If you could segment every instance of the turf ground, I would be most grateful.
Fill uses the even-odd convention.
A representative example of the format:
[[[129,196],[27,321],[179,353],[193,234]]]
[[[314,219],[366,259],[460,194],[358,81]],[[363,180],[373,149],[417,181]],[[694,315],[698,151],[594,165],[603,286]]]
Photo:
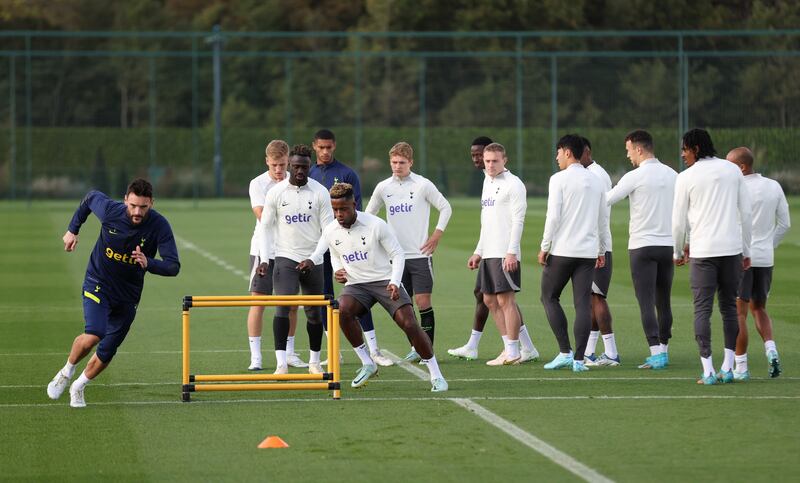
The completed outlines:
[[[180,403],[180,299],[187,294],[245,294],[248,245],[253,223],[246,199],[202,202],[158,201],[157,208],[169,218],[177,238],[183,267],[178,279],[148,276],[136,323],[110,368],[86,388],[87,409],[69,409],[67,396],[56,402],[47,399],[44,386],[64,363],[71,341],[82,329],[81,284],[89,251],[96,240],[98,225],[94,217],[83,228],[77,253],[65,254],[60,239],[77,202],[0,203],[3,237],[0,265],[0,480],[234,481],[303,481],[327,479],[361,481],[572,481],[582,474],[589,481],[785,481],[798,472],[800,379],[794,369],[800,362],[798,323],[800,271],[800,231],[793,229],[778,250],[770,308],[785,374],[769,380],[762,345],[751,324],[750,367],[754,377],[749,383],[707,387],[695,385],[700,366],[693,331],[687,268],[677,269],[673,291],[674,328],[667,371],[645,371],[635,368],[648,354],[630,281],[627,256],[627,203],[616,206],[613,215],[615,265],[609,299],[623,365],[578,375],[564,371],[543,371],[542,361],[521,366],[492,368],[483,364],[502,349],[491,322],[481,343],[480,361],[458,361],[447,356],[446,349],[466,343],[472,321],[474,276],[464,266],[477,238],[478,203],[474,200],[454,200],[454,216],[435,257],[436,352],[451,391],[433,395],[414,367],[389,367],[363,390],[344,389],[339,402],[322,393],[294,392],[195,393],[192,404]],[[244,372],[249,361],[244,309],[193,310],[193,373]],[[558,350],[538,299],[540,268],[533,263],[544,221],[545,200],[531,199],[523,242],[523,289],[518,299],[542,358],[548,361]],[[381,310],[375,311],[380,346],[401,357],[408,349],[406,339]],[[715,313],[713,327],[715,364],[720,366],[722,351],[721,321]],[[255,448],[268,435],[280,435],[291,447],[279,450]],[[346,349],[343,382],[347,383],[358,367],[355,355]],[[269,324],[265,325],[264,360],[272,362]],[[800,200],[789,200],[795,220],[800,219]],[[298,347],[307,348],[302,331],[298,331]]]

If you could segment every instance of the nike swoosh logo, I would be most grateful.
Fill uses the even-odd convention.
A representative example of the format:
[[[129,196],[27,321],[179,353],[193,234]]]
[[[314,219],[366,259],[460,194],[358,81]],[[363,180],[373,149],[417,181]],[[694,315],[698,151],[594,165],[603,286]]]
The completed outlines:
[[[108,232],[109,234],[114,235],[118,234],[118,232],[114,229],[109,229]]]
[[[282,202],[281,205],[281,207],[288,206],[289,203],[287,202]]]
[[[387,194],[387,198],[389,198],[393,196],[392,194]]]
[[[335,244],[336,246],[337,244],[337,246],[341,244],[341,243],[340,241],[336,241]]]

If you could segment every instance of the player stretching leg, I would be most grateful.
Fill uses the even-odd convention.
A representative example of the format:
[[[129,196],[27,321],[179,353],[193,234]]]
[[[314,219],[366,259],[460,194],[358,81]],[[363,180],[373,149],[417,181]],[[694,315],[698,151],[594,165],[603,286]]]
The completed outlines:
[[[323,253],[329,249],[336,280],[346,284],[339,298],[341,327],[362,363],[362,367],[351,384],[352,388],[363,386],[377,371],[377,367],[366,346],[356,317],[366,312],[377,302],[382,305],[412,343],[428,368],[433,392],[447,391],[448,385],[440,371],[430,340],[416,321],[410,298],[402,286],[401,279],[404,268],[403,250],[386,222],[370,214],[356,211],[356,204],[352,187],[345,183],[338,183],[330,189],[331,203],[336,221],[324,227],[320,242],[311,258],[303,261],[297,266],[300,271],[312,269],[317,262],[321,262]]]

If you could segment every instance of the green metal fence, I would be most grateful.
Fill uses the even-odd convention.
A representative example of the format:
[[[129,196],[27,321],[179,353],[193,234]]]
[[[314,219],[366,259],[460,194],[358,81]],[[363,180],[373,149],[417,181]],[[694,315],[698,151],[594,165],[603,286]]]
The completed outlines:
[[[337,134],[337,157],[360,171],[366,191],[389,174],[387,149],[403,139],[415,147],[415,168],[450,194],[475,194],[481,178],[471,168],[468,147],[474,136],[487,135],[507,146],[511,169],[527,183],[530,194],[543,194],[554,165],[554,143],[562,133],[577,132],[592,140],[594,157],[616,177],[630,168],[623,147],[624,133],[639,127],[653,132],[659,157],[679,170],[679,139],[685,130],[696,125],[710,130],[721,155],[740,144],[754,148],[759,170],[778,179],[788,192],[800,192],[800,173],[793,162],[800,157],[800,30],[714,31],[540,32],[226,32],[216,29],[211,32],[90,32],[0,31],[0,197],[15,199],[75,196],[93,185],[118,196],[128,179],[139,174],[154,180],[159,197],[245,196],[249,179],[263,171],[264,146],[272,138],[309,144],[314,131],[325,126]]]

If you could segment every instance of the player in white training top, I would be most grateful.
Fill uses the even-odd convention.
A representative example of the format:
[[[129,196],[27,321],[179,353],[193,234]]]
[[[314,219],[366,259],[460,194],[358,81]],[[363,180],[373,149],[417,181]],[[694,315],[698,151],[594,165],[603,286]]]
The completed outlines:
[[[386,209],[386,220],[396,235],[405,255],[405,267],[402,280],[403,286],[409,294],[414,297],[420,316],[422,328],[434,344],[435,321],[431,298],[434,278],[432,264],[432,256],[446,227],[452,213],[451,205],[432,182],[426,178],[411,171],[413,164],[413,147],[405,142],[398,142],[389,151],[390,165],[393,175],[389,178],[378,183],[366,208],[367,212],[376,216],[383,205]],[[438,223],[432,234],[428,235],[431,205],[439,211]],[[419,361],[420,357],[412,345],[411,350],[404,360],[411,362]]]
[[[298,263],[309,257],[319,243],[322,227],[332,222],[333,218],[328,192],[320,183],[308,177],[311,164],[311,149],[304,145],[296,145],[289,154],[289,177],[276,185],[267,193],[262,214],[260,252],[262,260],[270,260],[269,265],[264,262],[258,268],[259,273],[266,273],[272,265],[274,291],[276,295],[297,295],[301,288],[304,295],[322,295],[324,290],[322,265],[304,272],[297,269]],[[308,365],[310,374],[321,374],[320,353],[323,328],[320,307],[306,306],[307,330],[309,337],[310,357]],[[288,374],[286,339],[289,328],[289,307],[277,307],[273,323],[277,364],[276,374]]]
[[[743,272],[737,296],[737,309],[739,325],[735,354],[734,380],[745,381],[749,379],[747,360],[748,335],[747,326],[748,304],[755,321],[756,328],[763,340],[768,364],[768,375],[773,378],[778,377],[781,372],[780,361],[772,333],[772,323],[766,310],[767,299],[770,291],[774,264],[774,250],[780,243],[791,225],[788,204],[780,184],[753,171],[754,157],[752,151],[745,147],[740,147],[728,152],[727,159],[737,165],[744,176],[744,183],[750,195],[752,207],[751,267]]]
[[[527,204],[525,187],[521,180],[506,169],[507,159],[505,149],[500,143],[492,143],[484,149],[485,177],[481,200],[481,224],[480,237],[474,252],[466,264],[470,270],[479,269],[480,288],[487,306],[504,340],[505,348],[499,357],[504,365],[518,365],[524,357],[520,349],[520,332],[521,320],[514,294],[521,289],[521,241]],[[522,348],[536,354],[536,350],[531,344],[531,348]]]
[[[416,321],[410,297],[402,286],[401,279],[404,267],[403,250],[393,232],[386,222],[373,215],[356,211],[356,204],[352,186],[346,183],[337,183],[330,189],[331,203],[336,221],[326,226],[316,250],[312,256],[298,265],[299,270],[308,270],[321,263],[326,250],[330,250],[330,257],[336,281],[346,284],[339,297],[341,328],[363,364],[352,383],[351,387],[362,387],[378,369],[369,352],[363,338],[361,329],[355,318],[366,312],[377,302],[386,310],[418,351],[429,370],[433,392],[448,391],[448,385],[440,371],[429,339]]]
[[[585,352],[585,366],[606,366],[611,367],[618,366],[620,361],[612,326],[612,316],[607,301],[613,269],[612,250],[612,238],[609,224],[606,230],[605,237],[609,243],[605,256],[605,264],[601,267],[595,269],[592,285],[592,325]],[[580,161],[582,165],[600,180],[606,193],[612,189],[612,183],[610,177],[604,168],[597,163],[592,157],[591,143],[586,137],[582,137],[584,144],[584,151]],[[599,356],[595,355],[596,345],[601,335],[605,351]],[[606,217],[610,219],[611,206],[602,207],[606,212]]]
[[[256,218],[256,222],[250,245],[250,295],[272,295],[273,290],[271,264],[269,273],[262,275],[257,274],[257,269],[261,262],[259,255],[259,240],[260,232],[259,225],[266,193],[276,184],[285,178],[288,161],[289,146],[284,140],[273,140],[265,148],[267,171],[253,179],[249,185],[249,193],[252,209]],[[250,307],[248,314],[247,321],[251,360],[249,370],[262,370],[261,337],[263,326],[263,317],[264,307]],[[288,355],[287,362],[294,367],[303,367],[307,366],[294,351],[294,336],[297,320],[297,307],[292,307],[289,315],[290,323],[289,337],[287,341]]]

